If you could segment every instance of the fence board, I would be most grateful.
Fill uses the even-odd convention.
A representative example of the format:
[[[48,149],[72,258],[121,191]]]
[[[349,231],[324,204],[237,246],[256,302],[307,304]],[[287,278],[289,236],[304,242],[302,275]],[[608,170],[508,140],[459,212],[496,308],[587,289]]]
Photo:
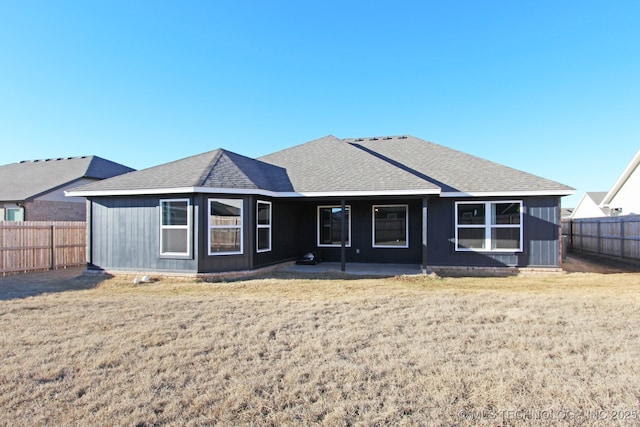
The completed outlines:
[[[563,234],[568,235],[569,245],[572,250],[588,252],[615,257],[634,260],[640,260],[640,215],[631,215],[627,216],[592,218],[585,218],[570,220],[563,220]]]
[[[10,273],[71,267],[85,265],[86,261],[86,223],[81,221],[63,222],[26,221],[24,222],[0,222],[0,272],[4,275]]]

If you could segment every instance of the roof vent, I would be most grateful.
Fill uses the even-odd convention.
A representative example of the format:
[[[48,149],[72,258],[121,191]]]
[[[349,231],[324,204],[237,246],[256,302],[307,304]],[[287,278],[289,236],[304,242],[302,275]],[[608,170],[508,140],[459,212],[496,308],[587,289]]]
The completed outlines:
[[[363,141],[363,138],[358,138],[356,139],[354,140],[356,141]]]
[[[388,136],[383,138],[385,140],[390,140],[393,138]]]
[[[402,135],[404,136],[399,136],[398,139],[407,139],[407,136],[406,136]]]
[[[378,140],[378,138],[374,137],[369,139],[372,141],[374,141]]]

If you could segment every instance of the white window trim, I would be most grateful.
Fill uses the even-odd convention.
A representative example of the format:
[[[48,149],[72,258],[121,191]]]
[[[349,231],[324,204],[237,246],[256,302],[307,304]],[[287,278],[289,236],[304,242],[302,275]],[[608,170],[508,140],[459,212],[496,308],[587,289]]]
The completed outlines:
[[[190,257],[192,249],[192,236],[191,225],[192,209],[191,200],[187,198],[182,198],[180,199],[160,199],[160,256],[167,257]],[[163,252],[163,229],[187,229],[187,252]],[[187,225],[163,225],[163,204],[172,202],[187,202]]]
[[[321,209],[333,209],[337,208],[339,209],[342,207],[339,205],[325,205],[317,207],[317,247],[341,247],[341,244],[321,244],[321,217],[320,213]],[[351,236],[352,224],[351,226],[352,218],[352,214],[351,205],[345,205],[345,210],[349,211],[348,224],[348,231],[347,242],[345,242],[345,247],[351,247]]]
[[[244,199],[225,198],[217,197],[215,198],[209,198],[207,204],[207,209],[208,213],[207,218],[207,241],[208,245],[207,250],[209,256],[238,255],[242,255],[244,247]],[[210,224],[211,210],[211,201],[215,200],[238,200],[242,202],[240,209],[240,226],[231,226],[227,225],[223,226],[213,226]],[[216,252],[211,252],[211,229],[228,229],[230,228],[236,228],[240,230],[240,251]]]
[[[407,204],[392,204],[388,205],[372,205],[372,248],[409,248],[409,208]],[[375,227],[375,223],[376,219],[375,216],[376,208],[390,208],[393,207],[403,207],[405,210],[405,238],[406,244],[402,245],[376,245]]]
[[[523,252],[523,234],[524,226],[523,217],[524,205],[522,200],[499,200],[489,201],[479,200],[477,201],[463,201],[455,202],[455,222],[454,226],[455,230],[455,250],[458,252],[482,252],[505,253],[510,253]],[[476,229],[484,227],[478,224],[470,225],[465,224],[461,225],[458,224],[458,206],[466,204],[485,204],[485,221],[484,225],[485,233],[485,248],[463,248],[459,247],[458,232],[459,228],[469,228]],[[520,223],[516,225],[504,224],[491,224],[492,218],[492,212],[491,205],[499,203],[516,203],[520,205]],[[519,238],[520,246],[516,249],[492,249],[491,230],[498,228],[519,228]]]
[[[5,207],[4,210],[4,217],[0,220],[5,220],[11,222],[23,222],[24,220],[24,209],[21,207]],[[8,220],[10,210],[11,211],[17,211],[18,215],[21,218],[17,220]]]
[[[258,200],[256,204],[256,238],[255,236],[256,244],[256,249],[257,253],[271,252],[272,248],[272,202],[266,201]],[[264,205],[268,205],[269,209],[269,219],[268,224],[260,224],[258,216],[259,210],[261,204]],[[259,241],[258,237],[260,229],[268,229],[268,240],[269,244],[267,249],[259,249]]]

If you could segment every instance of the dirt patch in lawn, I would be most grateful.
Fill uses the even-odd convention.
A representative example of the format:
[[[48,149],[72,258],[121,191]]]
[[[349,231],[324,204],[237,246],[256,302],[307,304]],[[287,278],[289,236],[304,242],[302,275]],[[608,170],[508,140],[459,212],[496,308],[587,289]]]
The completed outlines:
[[[563,270],[570,273],[592,273],[605,274],[628,273],[633,273],[640,272],[640,263],[629,261],[625,261],[607,257],[601,257],[594,255],[575,253],[569,253],[566,260],[563,263]]]
[[[83,274],[84,268],[69,268],[46,271],[31,272],[22,274],[14,274],[3,277],[0,277],[0,301],[9,299],[22,298],[39,295],[47,293],[55,293],[90,289],[95,287],[104,280],[108,280],[111,276],[107,275]]]

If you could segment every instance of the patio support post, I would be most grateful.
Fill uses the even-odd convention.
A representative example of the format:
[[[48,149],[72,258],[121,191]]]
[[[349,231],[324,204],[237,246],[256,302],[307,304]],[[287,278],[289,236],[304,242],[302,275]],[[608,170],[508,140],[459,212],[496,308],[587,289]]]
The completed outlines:
[[[423,196],[422,199],[422,266],[421,266],[423,274],[431,273],[430,269],[428,266],[428,253],[427,240],[428,210],[428,201],[427,196]]]
[[[343,198],[341,201],[341,271],[344,272],[346,271],[346,220],[345,216],[346,212],[346,203]]]

